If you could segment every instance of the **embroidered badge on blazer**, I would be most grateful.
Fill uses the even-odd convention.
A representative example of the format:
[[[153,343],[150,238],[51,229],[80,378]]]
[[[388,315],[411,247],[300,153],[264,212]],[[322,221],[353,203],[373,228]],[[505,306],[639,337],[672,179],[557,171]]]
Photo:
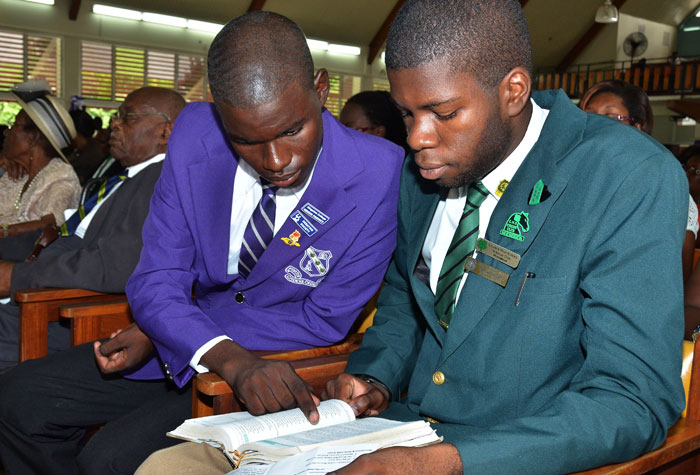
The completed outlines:
[[[529,232],[529,214],[523,211],[521,212],[511,214],[503,228],[499,233],[500,235],[519,241],[524,241],[523,233]]]
[[[285,279],[292,283],[313,287],[317,287],[319,283],[323,280],[329,269],[332,252],[329,250],[319,250],[311,246],[305,250],[303,255],[299,262],[300,270],[293,266],[287,266],[285,269]],[[317,280],[309,279],[311,278],[317,278]],[[306,274],[309,278],[303,275]]]

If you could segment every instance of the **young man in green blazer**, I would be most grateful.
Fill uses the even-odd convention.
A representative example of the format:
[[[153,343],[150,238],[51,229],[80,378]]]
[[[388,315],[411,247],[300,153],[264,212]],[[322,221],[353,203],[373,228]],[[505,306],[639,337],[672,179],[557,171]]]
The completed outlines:
[[[446,443],[424,448],[392,448],[364,456],[337,473],[567,473],[633,458],[660,445],[685,405],[680,375],[683,326],[681,251],[688,190],[680,166],[662,146],[636,130],[604,117],[579,112],[562,91],[531,92],[531,51],[526,22],[519,2],[512,0],[408,0],[394,22],[387,42],[386,61],[392,96],[405,118],[414,155],[407,159],[402,176],[397,247],[378,304],[377,313],[360,349],[351,355],[345,374],[327,385],[328,396],[348,400],[359,415],[429,419]],[[477,214],[478,227],[462,229]]]
[[[678,163],[663,147],[636,129],[578,109],[562,91],[531,92],[532,59],[528,28],[517,0],[408,0],[395,19],[387,42],[386,61],[392,97],[404,115],[413,154],[407,158],[402,176],[397,247],[380,296],[374,322],[342,375],[328,383],[325,396],[348,400],[358,416],[429,420],[445,442],[424,448],[390,448],[365,455],[337,472],[341,475],[375,473],[567,473],[633,458],[660,445],[685,405],[680,375],[683,327],[681,249],[687,212],[687,182]],[[221,471],[227,467],[224,456],[203,445],[190,444],[186,457],[198,471],[219,459]],[[188,464],[170,450],[160,458],[180,468]]]

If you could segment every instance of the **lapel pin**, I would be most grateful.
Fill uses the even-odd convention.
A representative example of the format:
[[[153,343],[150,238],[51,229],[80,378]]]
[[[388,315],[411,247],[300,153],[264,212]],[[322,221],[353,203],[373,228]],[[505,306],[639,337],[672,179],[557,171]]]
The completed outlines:
[[[503,228],[499,233],[501,235],[521,242],[525,240],[523,234],[529,231],[529,213],[522,211],[520,212],[511,214]]]
[[[301,236],[301,233],[297,230],[296,230],[287,237],[281,237],[281,240],[287,244],[287,245],[292,246],[300,247],[299,240]]]
[[[509,181],[505,179],[504,179],[499,182],[499,183],[496,190],[496,196],[501,197],[505,191],[509,183]]]
[[[539,179],[532,189],[530,193],[529,200],[529,205],[534,206],[539,204],[547,199],[551,194],[548,190],[546,185],[543,183],[542,179]]]

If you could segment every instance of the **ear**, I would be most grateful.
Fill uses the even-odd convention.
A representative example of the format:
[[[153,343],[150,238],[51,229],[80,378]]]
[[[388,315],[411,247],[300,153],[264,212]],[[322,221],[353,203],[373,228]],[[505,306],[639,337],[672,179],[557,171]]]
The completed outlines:
[[[524,67],[516,67],[507,73],[499,85],[499,96],[502,110],[507,116],[512,117],[518,116],[528,106],[531,90],[531,80],[529,72]]]
[[[369,132],[373,135],[384,138],[385,136],[386,138],[386,127],[382,125],[377,125],[379,126],[374,126],[370,128]]]
[[[328,73],[326,69],[322,68],[316,72],[314,79],[314,87],[322,107],[325,105],[328,95],[330,86]]]
[[[173,125],[172,120],[164,123],[161,127],[160,133],[158,137],[158,145],[167,145],[170,136],[172,132]]]

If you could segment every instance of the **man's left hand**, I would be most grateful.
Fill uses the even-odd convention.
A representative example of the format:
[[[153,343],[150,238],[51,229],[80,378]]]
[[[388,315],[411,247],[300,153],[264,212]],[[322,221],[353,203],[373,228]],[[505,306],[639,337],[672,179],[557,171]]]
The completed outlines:
[[[448,475],[462,473],[462,463],[460,455],[455,446],[447,443],[443,443],[424,447],[413,448],[407,447],[392,447],[361,456],[350,464],[334,472],[333,475],[389,474],[404,475],[409,474],[436,473]]]
[[[97,363],[102,373],[108,374],[133,368],[143,362],[152,355],[154,351],[154,347],[149,337],[144,333],[140,329],[136,323],[132,323],[131,325],[112,334],[109,340],[102,342],[98,341],[94,342],[94,350]]]
[[[14,263],[6,261],[0,261],[0,297],[4,298],[9,296],[10,292],[12,271],[14,266]]]

